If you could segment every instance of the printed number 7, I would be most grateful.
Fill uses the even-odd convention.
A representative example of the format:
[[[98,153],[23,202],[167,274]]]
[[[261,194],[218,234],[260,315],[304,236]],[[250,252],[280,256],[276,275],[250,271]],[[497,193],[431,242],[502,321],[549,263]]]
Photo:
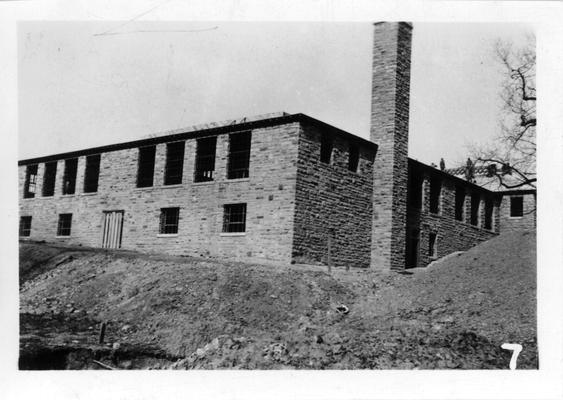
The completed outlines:
[[[509,364],[509,368],[512,370],[516,369],[517,359],[523,347],[519,344],[515,344],[505,343],[501,345],[501,348],[507,350],[511,350],[513,351],[511,359]]]

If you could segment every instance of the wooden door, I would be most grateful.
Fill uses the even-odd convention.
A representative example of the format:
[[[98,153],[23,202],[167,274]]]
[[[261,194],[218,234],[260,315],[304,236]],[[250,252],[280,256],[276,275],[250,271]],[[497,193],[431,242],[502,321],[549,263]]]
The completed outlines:
[[[104,211],[103,235],[102,238],[102,248],[116,249],[121,248],[122,233],[123,227],[123,219],[124,211]]]

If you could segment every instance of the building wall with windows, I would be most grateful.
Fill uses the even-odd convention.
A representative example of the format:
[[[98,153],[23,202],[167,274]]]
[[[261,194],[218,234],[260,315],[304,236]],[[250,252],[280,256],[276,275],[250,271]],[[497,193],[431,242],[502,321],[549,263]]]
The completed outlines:
[[[423,267],[435,260],[456,251],[463,251],[495,236],[499,231],[499,205],[498,196],[494,193],[462,180],[448,175],[436,169],[413,160],[409,160],[409,181],[407,199],[407,228],[405,258],[407,267]],[[456,201],[456,190],[462,194],[463,203]],[[474,200],[472,205],[472,199],[478,199],[478,203]],[[487,202],[490,207],[486,207]]]
[[[24,197],[24,190],[20,190],[20,216],[32,217],[31,226],[25,233],[29,239],[54,241],[98,247],[102,245],[106,211],[124,211],[121,235],[121,248],[181,254],[266,259],[289,262],[291,257],[299,122],[290,122],[279,125],[265,126],[249,130],[251,139],[247,174],[235,171],[236,178],[228,180],[229,139],[231,132],[216,135],[216,157],[212,180],[194,182],[196,161],[197,138],[175,141],[185,143],[183,158],[178,162],[179,146],[174,147],[175,170],[168,174],[166,164],[168,143],[155,144],[153,184],[138,188],[139,147],[101,152],[99,163],[99,175],[96,191],[88,193],[83,189],[92,190],[92,177],[85,180],[87,154],[70,158],[77,161],[74,194],[63,194],[63,188],[68,178],[65,174],[65,159],[56,160],[53,196],[42,196],[42,189],[46,162],[53,166],[53,160],[23,165],[19,168],[20,188],[29,190],[29,171],[37,167],[33,197]],[[173,232],[173,218],[169,220],[166,230],[161,229],[163,209],[178,209],[177,232]],[[60,214],[72,214],[70,235],[57,235]],[[226,206],[232,217],[240,219],[229,225],[224,221]],[[243,203],[246,209],[241,233],[240,212]],[[90,176],[97,169],[90,167]]]
[[[510,191],[498,192],[501,197],[500,206],[500,221],[503,231],[522,230],[535,230],[536,226],[536,190],[514,190]]]

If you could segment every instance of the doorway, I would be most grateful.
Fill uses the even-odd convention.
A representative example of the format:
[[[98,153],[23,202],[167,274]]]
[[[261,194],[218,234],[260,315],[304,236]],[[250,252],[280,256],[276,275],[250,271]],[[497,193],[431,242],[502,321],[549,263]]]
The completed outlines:
[[[406,268],[416,268],[418,265],[419,252],[420,232],[418,229],[412,229],[408,231],[406,251]]]
[[[102,248],[115,249],[121,248],[123,221],[124,211],[119,210],[117,211],[104,211],[103,235],[102,238]]]

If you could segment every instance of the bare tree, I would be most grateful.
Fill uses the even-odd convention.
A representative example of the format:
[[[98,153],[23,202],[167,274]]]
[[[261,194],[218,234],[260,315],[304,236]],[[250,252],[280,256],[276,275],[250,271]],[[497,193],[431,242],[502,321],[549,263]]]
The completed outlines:
[[[497,180],[500,186],[506,189],[512,189],[524,187],[535,187],[536,179],[536,86],[535,82],[536,72],[535,38],[531,35],[525,45],[517,48],[511,43],[499,41],[495,44],[495,53],[506,74],[500,94],[503,101],[503,111],[500,123],[500,132],[494,145],[479,149],[473,149],[473,157],[476,161],[476,167],[486,167],[486,176],[492,179]]]

